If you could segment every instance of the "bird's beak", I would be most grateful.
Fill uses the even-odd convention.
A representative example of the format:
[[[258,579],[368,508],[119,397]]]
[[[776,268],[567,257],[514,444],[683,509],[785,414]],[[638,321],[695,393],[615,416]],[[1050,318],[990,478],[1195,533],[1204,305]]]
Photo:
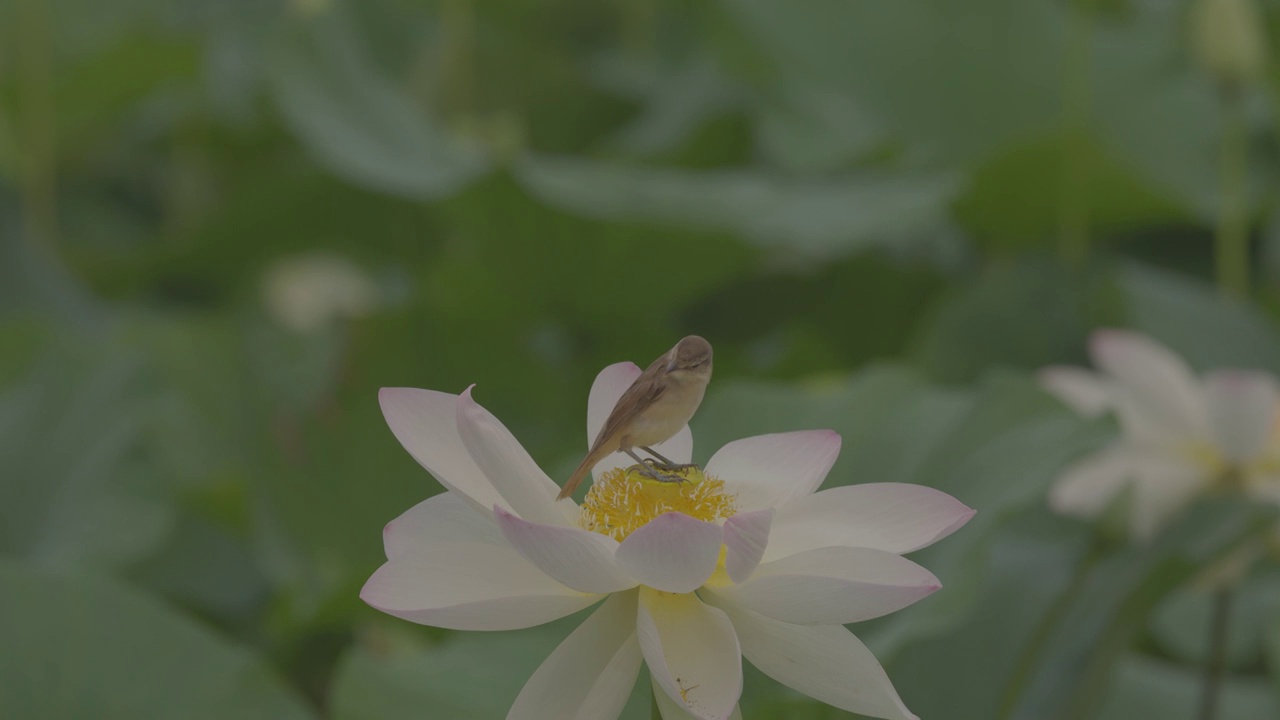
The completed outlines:
[[[675,370],[678,366],[675,358],[673,358],[666,364],[665,372],[669,373]]]

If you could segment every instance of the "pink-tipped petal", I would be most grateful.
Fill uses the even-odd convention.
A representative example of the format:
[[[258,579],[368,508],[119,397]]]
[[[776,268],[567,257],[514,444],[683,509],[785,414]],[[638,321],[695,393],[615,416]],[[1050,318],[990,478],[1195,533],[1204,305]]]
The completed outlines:
[[[1224,371],[1216,371],[1207,376],[1205,393],[1210,425],[1216,443],[1228,460],[1238,464],[1245,464],[1254,460],[1262,453],[1274,430],[1277,405],[1280,401],[1275,381],[1266,373],[1246,371]]]
[[[472,459],[462,442],[457,428],[456,411],[458,396],[446,393],[412,388],[382,388],[379,393],[379,402],[387,424],[402,446],[445,487],[457,493],[472,504],[475,509],[486,514],[495,503],[505,503],[496,489]]]
[[[644,585],[671,593],[689,593],[703,585],[716,568],[723,536],[722,527],[675,512],[668,512],[654,519],[629,535],[618,547],[615,558],[620,569]]]
[[[636,634],[637,592],[614,594],[554,650],[528,680],[507,716],[507,720],[615,720],[620,714],[634,686],[643,659]]]
[[[632,362],[621,362],[606,367],[597,376],[590,391],[588,403],[587,434],[588,448],[592,445],[608,417],[624,392],[642,373],[641,369]],[[681,464],[690,462],[692,455],[692,436],[687,424],[672,438],[652,446],[654,450],[673,462]],[[613,469],[627,467],[634,464],[634,460],[624,453],[618,452],[607,456],[594,466],[593,477],[597,480],[606,472]]]
[[[554,501],[560,489],[541,469],[506,427],[492,414],[473,400],[470,386],[458,399],[456,407],[458,431],[465,449],[505,502],[495,504],[508,508],[521,517],[529,521],[562,526],[570,525],[576,516],[576,508],[572,503],[558,504]]]
[[[1081,368],[1062,366],[1052,366],[1041,370],[1038,374],[1039,382],[1044,389],[1076,412],[1086,417],[1092,417],[1100,415],[1111,407],[1111,392],[1102,378],[1095,373]]]
[[[936,577],[920,566],[895,554],[867,548],[828,547],[808,551],[760,565],[750,579],[739,585],[718,586],[708,589],[727,601],[774,619],[790,623],[830,625],[851,623],[878,617],[908,606],[937,590],[940,586]]]
[[[532,565],[511,548],[485,543],[459,543],[433,543],[426,551],[390,560],[376,571],[361,590],[361,598],[376,609],[416,623],[458,630],[511,630],[540,625],[580,610],[597,601],[601,596],[573,590],[557,582]]]
[[[731,442],[718,450],[706,465],[706,472],[725,481],[726,488],[737,494],[738,507],[745,511],[784,506],[789,502],[813,493],[822,483],[839,454],[841,442],[840,436],[832,430],[812,430],[755,436]]]
[[[959,529],[974,515],[975,511],[947,494],[929,487],[902,483],[870,483],[828,489],[794,501],[780,509],[774,521],[765,561],[772,560],[817,548],[832,546],[868,547],[898,554],[907,553],[928,546]]]
[[[1155,442],[1166,442],[1173,440],[1207,438],[1208,428],[1202,390],[1191,370],[1181,358],[1149,337],[1129,331],[1108,329],[1095,332],[1090,341],[1090,353],[1096,365],[1115,380],[1114,402],[1125,430]]]
[[[725,566],[728,575],[733,582],[740,583],[749,578],[759,564],[768,546],[774,510],[767,509],[738,514],[728,519],[724,525],[724,544],[726,549]]]
[[[387,524],[384,529],[384,549],[389,560],[410,557],[436,543],[459,542],[475,542],[504,545],[505,541],[491,514],[479,512],[456,492],[448,491],[421,502]]]
[[[744,655],[755,667],[776,680],[802,693],[834,707],[861,715],[889,720],[919,720],[904,705],[879,662],[865,645],[845,627],[838,625],[796,625],[777,621],[727,603],[719,604],[710,596],[708,602],[724,610],[732,621]]]
[[[615,566],[614,555],[619,546],[618,542],[607,536],[579,528],[546,525],[529,522],[495,506],[494,515],[504,537],[524,558],[554,579],[575,590],[591,593],[610,593],[633,587],[638,584]]]
[[[698,720],[723,720],[731,714],[740,696],[742,687],[741,654],[733,626],[723,611],[704,604],[694,594],[669,594],[642,587],[637,618],[637,634],[644,657],[654,681],[671,701]]]

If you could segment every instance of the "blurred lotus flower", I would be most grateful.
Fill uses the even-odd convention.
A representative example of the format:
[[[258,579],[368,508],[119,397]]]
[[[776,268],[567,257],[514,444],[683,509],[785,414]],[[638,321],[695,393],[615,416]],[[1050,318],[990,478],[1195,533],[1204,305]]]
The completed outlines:
[[[472,399],[470,388],[460,396],[418,389],[387,388],[379,395],[384,415],[401,444],[448,489],[389,523],[383,533],[388,560],[367,582],[360,596],[377,609],[414,622],[461,630],[508,630],[539,625],[604,601],[547,659],[526,684],[507,717],[520,720],[609,719],[619,716],[644,661],[648,666],[660,710],[666,720],[735,718],[742,685],[741,656],[786,685],[842,709],[880,718],[913,719],[873,655],[843,624],[874,618],[907,606],[939,589],[935,576],[900,555],[927,546],[964,525],[974,511],[936,489],[902,484],[864,484],[815,492],[837,457],[841,439],[832,431],[805,431],[753,437],[727,444],[702,469],[688,469],[684,484],[655,482],[638,474],[623,454],[604,459],[595,469],[595,482],[582,504],[554,499],[559,489],[498,420]],[[594,438],[609,411],[641,370],[628,362],[604,368],[590,390],[587,439]],[[693,442],[688,427],[655,449],[678,463],[689,462]]]
[[[1280,502],[1280,436],[1276,434],[1277,387],[1271,375],[1256,371],[1218,370],[1198,379],[1181,358],[1147,337],[1125,330],[1101,330],[1092,335],[1089,352],[1100,373],[1069,367],[1048,367],[1040,373],[1043,385],[1066,404],[1087,417],[1114,411],[1121,427],[1121,437],[1114,444],[1068,468],[1050,491],[1050,506],[1065,514],[1096,518],[1123,487],[1132,487],[1129,520],[1131,532],[1140,540],[1149,539],[1169,519],[1196,496],[1219,487],[1234,487],[1265,501]]]
[[[1263,18],[1255,0],[1196,0],[1191,9],[1191,39],[1193,53],[1202,65],[1229,86],[1259,81],[1266,73],[1268,51]]]
[[[299,332],[307,333],[319,330],[336,320],[367,315],[379,302],[379,292],[374,282],[362,269],[343,257],[328,253],[314,253],[289,257],[277,262],[265,274],[262,283],[263,299],[268,312],[280,324]]]

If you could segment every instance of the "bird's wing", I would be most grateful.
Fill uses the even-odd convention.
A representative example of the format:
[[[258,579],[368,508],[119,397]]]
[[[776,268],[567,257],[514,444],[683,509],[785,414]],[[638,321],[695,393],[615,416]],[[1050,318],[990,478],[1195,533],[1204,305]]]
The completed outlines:
[[[653,362],[628,388],[619,399],[603,425],[592,446],[592,452],[618,434],[634,416],[637,410],[648,407],[665,393],[666,385],[660,382],[660,367],[666,360],[664,355]]]

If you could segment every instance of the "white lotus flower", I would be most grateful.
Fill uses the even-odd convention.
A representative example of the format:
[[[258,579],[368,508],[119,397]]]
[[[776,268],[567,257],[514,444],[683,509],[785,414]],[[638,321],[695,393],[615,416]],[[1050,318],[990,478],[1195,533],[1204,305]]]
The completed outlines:
[[[555,501],[558,488],[499,421],[472,399],[470,388],[460,395],[390,387],[379,394],[384,415],[401,444],[448,489],[386,525],[387,562],[369,579],[360,596],[373,607],[413,622],[461,630],[519,629],[555,620],[604,600],[600,607],[551,654],[525,685],[507,718],[522,720],[610,720],[619,714],[645,661],[664,719],[735,719],[742,685],[741,656],[784,684],[839,708],[880,718],[913,719],[873,655],[844,625],[905,608],[940,587],[930,572],[901,556],[948,535],[970,519],[974,511],[939,490],[904,484],[864,484],[815,492],[837,457],[841,439],[829,430],[757,436],[725,445],[688,483],[661,483],[639,476],[620,453],[595,467],[595,483],[581,506],[571,500]],[[624,362],[602,370],[590,391],[587,436],[591,440],[624,390],[642,371]],[[691,458],[692,438],[687,427],[656,450],[679,463]]]
[[[1132,486],[1129,522],[1135,539],[1150,539],[1168,520],[1198,495],[1220,487],[1233,487],[1263,501],[1280,502],[1280,436],[1276,434],[1277,386],[1271,375],[1258,371],[1218,370],[1198,379],[1182,359],[1148,337],[1124,330],[1095,331],[1088,350],[1100,373],[1072,367],[1051,367],[1041,371],[1042,386],[1085,417],[1115,412],[1122,434],[1114,444],[1071,465],[1051,488],[1050,505],[1060,513],[1096,518],[1122,489]]]
[[[327,252],[312,252],[284,258],[269,267],[262,279],[263,300],[269,315],[283,326],[300,333],[312,333],[339,319],[362,317],[372,312],[380,301],[379,289],[372,278],[363,270],[345,257]]]

